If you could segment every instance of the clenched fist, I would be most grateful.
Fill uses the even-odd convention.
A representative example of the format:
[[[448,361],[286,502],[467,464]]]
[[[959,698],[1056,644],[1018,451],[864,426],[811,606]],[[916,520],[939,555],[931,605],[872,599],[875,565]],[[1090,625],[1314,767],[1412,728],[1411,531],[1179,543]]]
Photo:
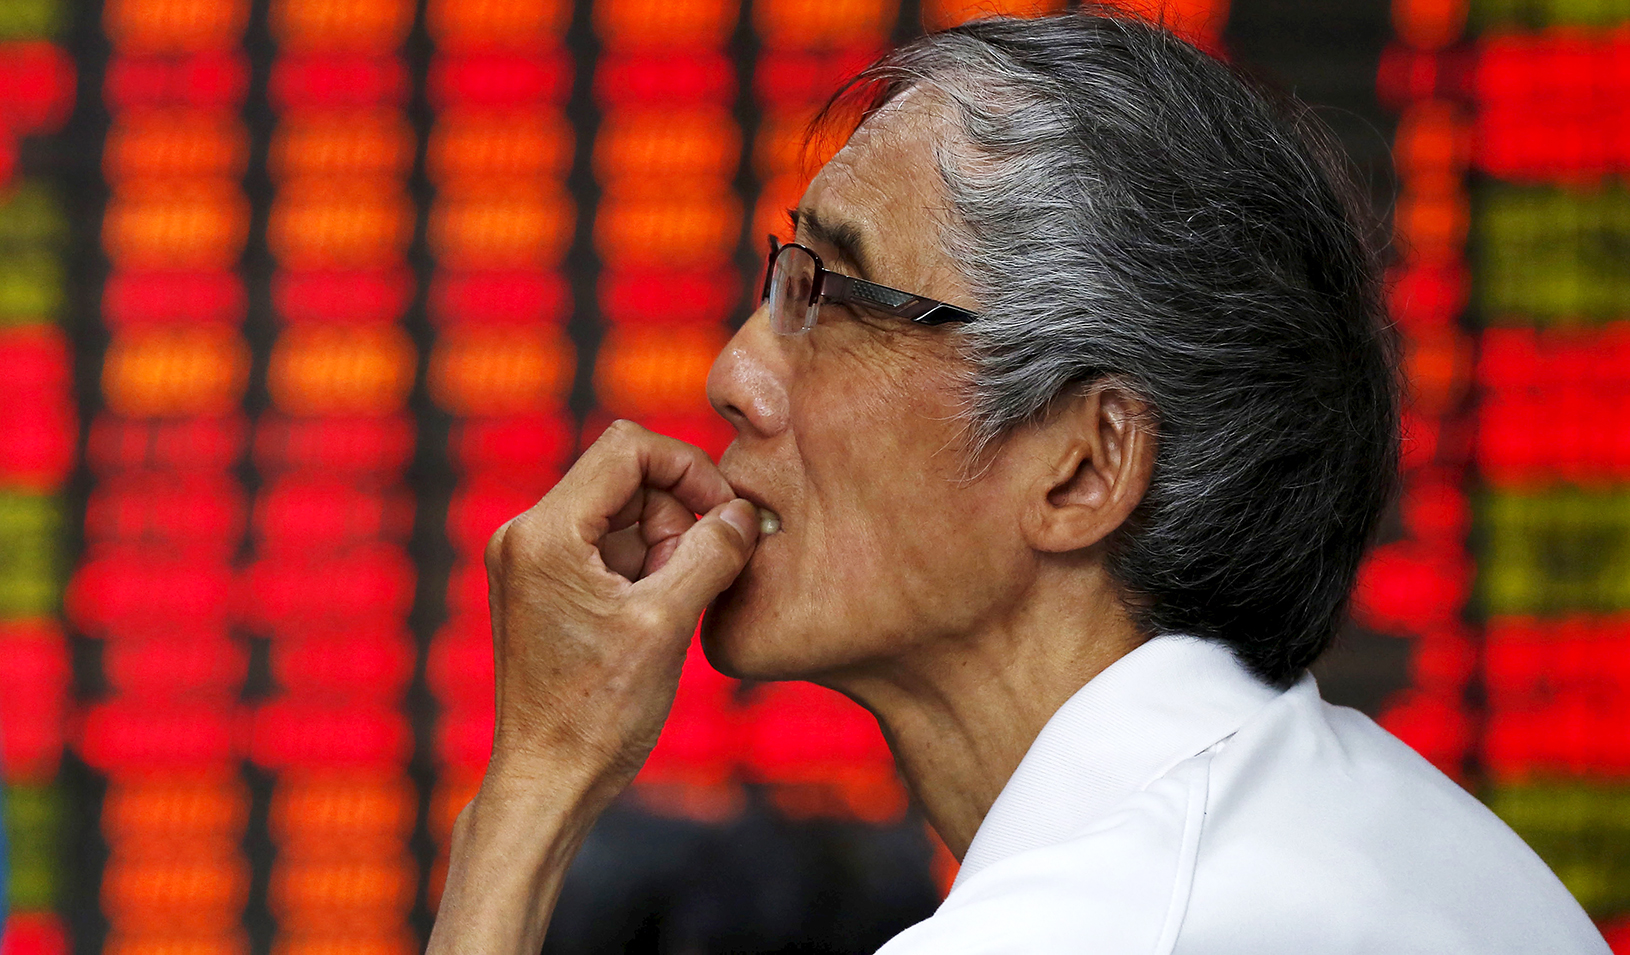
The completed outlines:
[[[689,640],[706,605],[736,577],[752,553],[759,531],[754,506],[736,496],[712,462],[698,449],[621,420],[610,427],[546,497],[494,533],[486,552],[497,674],[497,716],[492,773],[530,775],[541,765],[557,772],[563,760],[599,775],[595,782],[615,792],[631,779],[656,741],[672,701]]]
[[[620,420],[586,451],[550,494],[495,532],[486,552],[496,663],[496,725],[493,755],[480,793],[459,818],[446,890],[431,945],[433,951],[536,951],[566,865],[599,811],[632,779],[655,744],[672,703],[691,636],[706,605],[736,578],[753,552],[760,532],[755,507],[737,496],[702,450]],[[490,934],[507,923],[519,934]]]

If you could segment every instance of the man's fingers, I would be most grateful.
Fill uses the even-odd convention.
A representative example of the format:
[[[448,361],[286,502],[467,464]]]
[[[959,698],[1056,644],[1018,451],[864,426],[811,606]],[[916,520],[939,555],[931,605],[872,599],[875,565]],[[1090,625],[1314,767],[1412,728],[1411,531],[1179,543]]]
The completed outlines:
[[[597,540],[614,527],[613,520],[628,520],[631,501],[642,488],[665,491],[692,513],[704,513],[735,498],[735,494],[714,463],[698,448],[667,436],[657,435],[629,421],[617,421],[591,446],[561,481],[572,509],[569,519],[587,541]]]
[[[640,520],[640,516],[645,508],[647,489],[641,486],[635,488],[628,499],[618,509],[615,513],[609,516],[607,527],[609,532],[621,531],[634,525]]]
[[[755,549],[759,535],[757,514],[753,504],[741,499],[734,499],[709,511],[679,538],[671,556],[633,587],[642,597],[683,617],[675,623],[693,624],[708,604],[738,576]]]
[[[681,535],[696,523],[696,516],[669,493],[656,490],[645,490],[636,494],[635,501],[641,504],[642,510],[623,523],[627,525],[604,535],[599,544],[603,562],[613,571],[631,580],[636,580],[660,567],[671,555]],[[614,519],[612,527],[617,528],[620,522]]]
[[[648,546],[655,546],[666,540],[680,536],[697,522],[696,514],[669,493],[657,490],[648,490],[645,496],[645,505],[639,519],[639,527],[643,541]]]
[[[640,528],[635,525],[620,530],[611,532],[601,539],[599,546],[602,561],[612,572],[631,580],[637,580],[646,561],[648,548],[641,536]]]

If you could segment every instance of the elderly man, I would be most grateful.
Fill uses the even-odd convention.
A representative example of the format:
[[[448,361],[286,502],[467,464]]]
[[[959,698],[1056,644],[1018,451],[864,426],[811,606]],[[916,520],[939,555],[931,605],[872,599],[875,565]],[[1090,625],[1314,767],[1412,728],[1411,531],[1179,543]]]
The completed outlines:
[[[595,443],[549,495],[496,533],[487,553],[498,670],[496,740],[485,783],[459,820],[432,951],[536,953],[571,857],[597,816],[634,775],[659,735],[698,616],[709,660],[725,673],[758,680],[807,679],[841,691],[876,715],[917,804],[964,866],[940,911],[887,944],[884,953],[1607,952],[1590,922],[1536,856],[1474,799],[1360,714],[1323,703],[1307,668],[1329,644],[1396,471],[1397,396],[1374,259],[1339,174],[1300,116],[1167,32],[1127,18],[1073,15],[1031,21],[989,20],[927,37],[886,56],[849,91],[865,118],[801,198],[790,243],[772,242],[762,302],[715,363],[709,397],[739,434],[716,468],[701,451],[621,422]]]

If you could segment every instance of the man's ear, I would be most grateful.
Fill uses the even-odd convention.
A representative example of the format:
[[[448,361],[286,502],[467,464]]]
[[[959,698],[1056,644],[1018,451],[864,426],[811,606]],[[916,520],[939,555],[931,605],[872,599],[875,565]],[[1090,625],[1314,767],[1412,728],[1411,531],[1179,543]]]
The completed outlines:
[[[1124,388],[1104,384],[1055,409],[1040,427],[1037,464],[1044,468],[1033,487],[1023,529],[1030,545],[1038,551],[1062,553],[1084,549],[1102,541],[1125,522],[1147,492],[1155,460],[1154,422],[1146,404]]]

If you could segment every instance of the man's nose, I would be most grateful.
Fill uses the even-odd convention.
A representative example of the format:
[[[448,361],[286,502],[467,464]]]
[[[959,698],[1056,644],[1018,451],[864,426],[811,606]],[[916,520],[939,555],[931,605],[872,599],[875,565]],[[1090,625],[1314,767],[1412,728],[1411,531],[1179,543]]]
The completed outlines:
[[[707,393],[712,406],[733,425],[739,435],[765,437],[779,434],[787,428],[789,415],[788,382],[790,367],[779,336],[771,329],[766,309],[761,307],[739,329],[713,363],[707,382]]]

